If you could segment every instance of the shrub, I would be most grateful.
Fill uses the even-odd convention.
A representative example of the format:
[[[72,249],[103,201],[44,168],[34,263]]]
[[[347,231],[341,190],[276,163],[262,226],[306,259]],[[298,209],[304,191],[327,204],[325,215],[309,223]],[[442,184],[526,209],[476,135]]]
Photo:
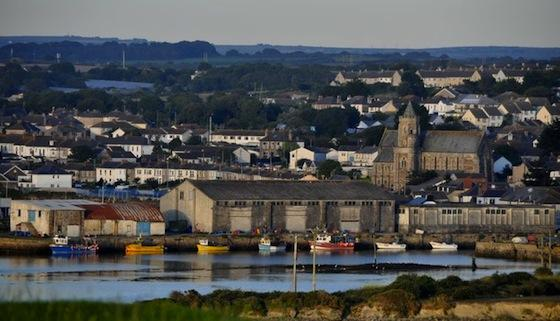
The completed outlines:
[[[379,307],[384,314],[389,315],[393,315],[399,317],[408,317],[416,315],[420,309],[420,305],[413,294],[407,291],[400,289],[392,289],[374,296],[370,301],[370,305]]]
[[[249,297],[241,298],[237,300],[233,303],[233,311],[236,315],[247,316],[265,316],[267,312],[266,306],[264,300],[255,296],[251,296]]]
[[[390,289],[401,289],[409,292],[413,294],[416,298],[421,299],[428,298],[432,296],[436,293],[437,287],[437,282],[432,278],[427,276],[407,275],[401,275],[392,283],[387,287]]]
[[[454,289],[453,290],[451,296],[454,300],[466,300],[475,299],[476,297],[476,293],[474,288],[467,285],[463,286],[460,286]]]
[[[536,277],[544,277],[553,276],[553,271],[552,273],[551,269],[544,267],[538,267],[535,271],[534,273]]]
[[[185,292],[173,291],[170,296],[170,299],[175,302],[193,308],[199,308],[203,305],[203,300],[201,296],[197,291],[193,290],[190,290]]]

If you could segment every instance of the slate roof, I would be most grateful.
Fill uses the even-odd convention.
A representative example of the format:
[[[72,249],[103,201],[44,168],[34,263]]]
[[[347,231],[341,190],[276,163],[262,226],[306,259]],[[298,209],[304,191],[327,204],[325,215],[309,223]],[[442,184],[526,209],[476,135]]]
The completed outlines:
[[[391,200],[395,198],[386,191],[367,182],[316,181],[200,181],[189,181],[192,184],[210,198],[216,200],[371,200],[375,199],[380,200]]]
[[[426,132],[422,150],[424,152],[438,152],[461,153],[478,153],[484,134],[482,131],[445,131],[431,130]]]
[[[148,139],[142,136],[120,136],[122,137],[108,138],[98,137],[97,140],[106,144],[107,145],[151,145]]]
[[[474,72],[474,70],[420,70],[417,72],[419,72],[422,78],[451,78],[460,77],[467,78],[471,77]]]
[[[44,165],[32,171],[32,174],[38,174],[45,175],[58,174],[62,175],[63,174],[69,174],[68,172],[61,168],[56,166],[48,165]]]
[[[502,116],[502,113],[495,107],[484,107],[484,112],[489,116]]]
[[[477,119],[484,119],[488,118],[488,116],[482,109],[476,108],[474,108],[469,110],[474,116]]]
[[[265,136],[265,131],[259,130],[245,130],[227,129],[223,129],[221,130],[216,130],[212,132],[212,135],[216,135],[235,136]]]
[[[551,187],[542,187],[537,186],[533,187],[524,187],[515,189],[510,191],[503,196],[501,200],[505,201],[531,203],[533,202],[543,204],[560,204],[560,191]]]
[[[558,106],[544,106],[545,110],[546,110],[552,115],[560,115],[560,107]]]

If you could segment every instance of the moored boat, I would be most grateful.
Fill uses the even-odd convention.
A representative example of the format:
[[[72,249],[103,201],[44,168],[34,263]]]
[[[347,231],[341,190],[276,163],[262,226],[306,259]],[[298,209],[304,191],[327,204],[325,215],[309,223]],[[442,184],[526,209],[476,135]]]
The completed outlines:
[[[141,243],[134,243],[126,245],[125,249],[125,253],[128,254],[163,254],[165,249],[163,245],[145,245]]]
[[[208,239],[200,239],[197,245],[198,252],[209,253],[213,253],[226,252],[230,249],[228,245],[221,245],[215,244],[211,242],[210,243]]]
[[[397,242],[387,243],[379,242],[374,243],[376,244],[377,249],[382,250],[406,250],[406,244],[402,244]]]
[[[453,243],[439,242],[432,241],[428,243],[431,245],[431,246],[433,250],[456,250],[458,249],[458,245]]]
[[[259,251],[266,252],[278,252],[285,251],[286,249],[286,244],[275,242],[268,237],[264,237],[260,239],[258,247],[259,247]]]
[[[98,249],[98,245],[94,242],[91,244],[74,244],[69,244],[68,236],[64,237],[57,235],[53,238],[53,244],[50,244],[49,247],[53,255],[76,255],[95,254]]]
[[[355,244],[353,240],[350,236],[346,235],[340,235],[332,236],[328,234],[318,234],[314,240],[309,242],[311,251],[318,250],[324,251],[343,250],[353,250]]]

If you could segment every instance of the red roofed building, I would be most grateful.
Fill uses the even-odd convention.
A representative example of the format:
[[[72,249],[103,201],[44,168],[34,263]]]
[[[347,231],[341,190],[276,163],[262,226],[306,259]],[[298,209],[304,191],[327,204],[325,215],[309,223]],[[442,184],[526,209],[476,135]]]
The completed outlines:
[[[161,235],[165,235],[165,223],[164,218],[160,210],[153,206],[142,203],[116,203],[114,204],[102,204],[80,205],[85,209],[84,234],[89,235],[125,235],[130,236]]]

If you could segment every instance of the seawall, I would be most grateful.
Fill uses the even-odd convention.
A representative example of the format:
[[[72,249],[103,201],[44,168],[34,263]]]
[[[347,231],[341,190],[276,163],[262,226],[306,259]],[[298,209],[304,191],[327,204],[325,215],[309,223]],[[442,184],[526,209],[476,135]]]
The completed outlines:
[[[516,244],[509,242],[510,243],[487,242],[476,242],[475,253],[477,256],[486,257],[502,258],[518,260],[539,261],[542,259],[547,262],[550,254],[553,262],[560,262],[560,247],[553,247],[551,252],[548,247],[542,248],[538,248],[536,244]]]

